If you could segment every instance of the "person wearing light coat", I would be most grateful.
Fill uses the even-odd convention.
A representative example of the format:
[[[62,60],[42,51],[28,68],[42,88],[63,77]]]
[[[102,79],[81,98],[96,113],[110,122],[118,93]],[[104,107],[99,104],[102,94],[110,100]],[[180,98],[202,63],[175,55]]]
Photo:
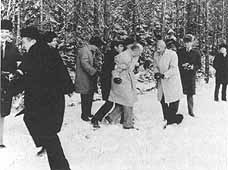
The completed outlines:
[[[112,121],[121,116],[121,113],[123,113],[123,128],[128,129],[134,128],[133,115],[133,108],[134,104],[137,100],[136,79],[135,81],[134,73],[133,71],[138,62],[139,57],[143,50],[143,46],[137,43],[135,44],[134,44],[126,50],[115,57],[115,64],[116,64],[115,68],[112,72],[112,81],[110,93],[109,98],[108,100],[117,104],[115,108],[108,116],[108,118]],[[121,79],[121,82],[117,83],[115,81],[116,77],[117,78]]]
[[[164,118],[167,122],[166,126],[167,125],[175,123],[179,123],[178,124],[182,121],[183,117],[182,115],[178,115],[176,114],[178,110],[179,105],[179,101],[182,97],[183,96],[182,87],[179,69],[178,66],[178,57],[175,51],[170,50],[166,48],[165,42],[163,40],[159,40],[157,43],[157,51],[156,51],[154,56],[155,72],[155,78],[157,81],[158,87],[157,94],[158,100],[161,102],[163,113]]]

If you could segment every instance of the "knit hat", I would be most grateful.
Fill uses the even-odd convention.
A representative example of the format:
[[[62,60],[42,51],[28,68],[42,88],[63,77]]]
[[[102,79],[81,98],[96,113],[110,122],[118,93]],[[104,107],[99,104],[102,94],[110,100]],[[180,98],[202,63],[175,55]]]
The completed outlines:
[[[6,20],[1,20],[1,29],[12,31],[13,27],[13,25],[11,21],[9,20],[4,19]]]
[[[28,26],[30,27],[23,28],[21,31],[21,37],[27,37],[33,39],[39,40],[40,38],[40,34],[37,28],[33,26]]]

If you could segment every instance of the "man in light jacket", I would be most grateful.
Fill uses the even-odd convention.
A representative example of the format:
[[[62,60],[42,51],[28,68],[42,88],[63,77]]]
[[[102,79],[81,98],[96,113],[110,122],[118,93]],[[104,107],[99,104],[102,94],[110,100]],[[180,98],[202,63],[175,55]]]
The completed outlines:
[[[166,49],[166,45],[164,41],[160,39],[157,43],[157,50],[155,53],[154,59],[155,65],[155,79],[157,80],[158,86],[158,99],[162,105],[162,109],[164,118],[167,122],[164,128],[168,125],[175,123],[179,124],[183,120],[183,116],[179,114],[176,114],[178,110],[179,105],[179,101],[183,95],[182,91],[182,87],[179,70],[178,65],[178,57],[176,53],[177,52],[171,51],[173,50]]]

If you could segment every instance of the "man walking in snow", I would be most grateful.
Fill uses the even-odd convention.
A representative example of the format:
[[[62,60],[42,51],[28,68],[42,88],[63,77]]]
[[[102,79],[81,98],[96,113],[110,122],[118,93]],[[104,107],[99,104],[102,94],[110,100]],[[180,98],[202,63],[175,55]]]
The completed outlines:
[[[34,27],[28,27],[21,30],[22,46],[26,51],[24,58],[22,63],[17,71],[17,75],[24,77],[24,82],[21,89],[25,91],[24,98],[24,103],[25,107],[24,112],[24,121],[37,147],[42,146],[46,149],[49,165],[51,170],[70,170],[69,164],[64,154],[59,138],[57,134],[61,129],[64,113],[64,102],[65,86],[61,80],[62,77],[59,73],[61,72],[60,68],[64,73],[64,68],[58,56],[54,54],[50,48],[45,42],[41,41],[39,31]]]
[[[158,84],[158,100],[160,101],[162,108],[164,118],[167,122],[164,128],[168,125],[176,123],[178,124],[182,122],[183,116],[179,114],[176,114],[178,110],[179,104],[179,102],[183,94],[182,92],[182,88],[179,70],[178,65],[178,57],[175,51],[166,48],[166,44],[163,40],[159,40],[157,43],[157,51],[156,51],[154,56],[155,74],[155,79],[157,80]]]

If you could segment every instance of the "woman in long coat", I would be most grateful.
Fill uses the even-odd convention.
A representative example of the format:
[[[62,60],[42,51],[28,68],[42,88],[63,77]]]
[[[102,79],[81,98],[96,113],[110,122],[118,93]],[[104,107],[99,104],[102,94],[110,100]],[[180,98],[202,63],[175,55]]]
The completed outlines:
[[[166,49],[166,46],[164,41],[160,40],[157,43],[157,50],[154,56],[155,75],[155,79],[157,79],[158,87],[158,91],[157,95],[158,99],[161,103],[163,112],[164,119],[167,120],[167,125],[175,123],[179,123],[182,121],[183,117],[182,115],[178,115],[176,114],[178,110],[179,105],[179,101],[183,95],[181,82],[179,70],[178,65],[178,57],[176,53],[172,50]]]
[[[222,85],[222,99],[223,101],[227,101],[226,93],[228,81],[228,59],[226,45],[224,44],[219,47],[219,52],[215,57],[214,61],[213,62],[213,66],[216,70],[216,82],[214,96],[214,100],[217,101],[219,100],[218,96],[220,85]]]
[[[123,124],[123,128],[129,129],[130,128],[134,128],[133,123],[133,108],[134,104],[137,100],[136,80],[135,79],[133,70],[137,64],[139,56],[140,56],[143,50],[143,47],[139,44],[134,44],[133,46],[116,56],[115,57],[115,61],[116,65],[114,70],[112,72],[112,81],[110,94],[108,100],[115,103],[119,104],[119,106],[123,108],[122,109],[117,107],[109,114],[107,118],[111,121],[113,121],[120,117],[123,111],[124,117]],[[119,82],[115,80],[119,78]]]

